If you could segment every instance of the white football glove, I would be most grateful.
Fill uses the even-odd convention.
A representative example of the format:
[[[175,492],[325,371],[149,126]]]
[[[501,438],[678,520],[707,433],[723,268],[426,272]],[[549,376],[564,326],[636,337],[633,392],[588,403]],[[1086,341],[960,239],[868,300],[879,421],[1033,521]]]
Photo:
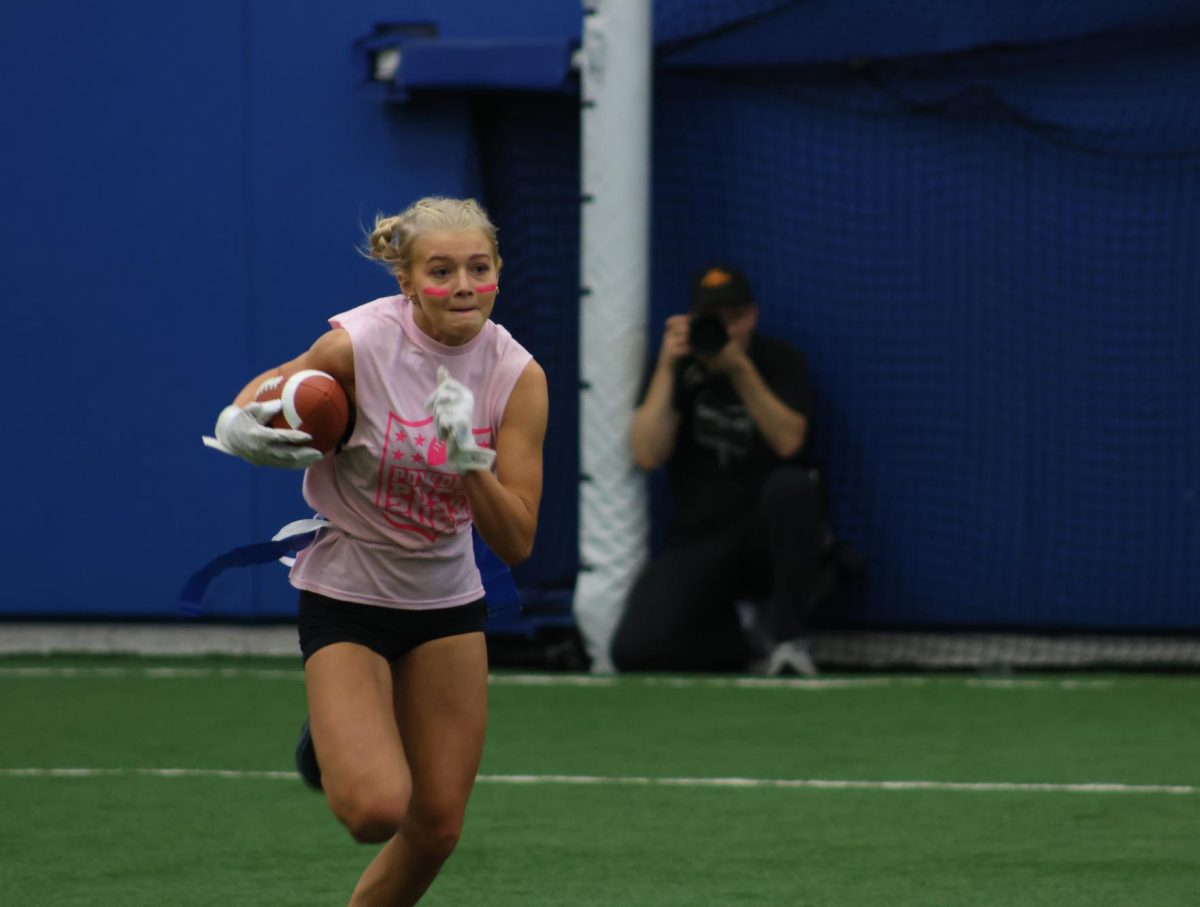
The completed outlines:
[[[474,470],[490,470],[496,456],[493,450],[482,448],[476,443],[472,429],[474,410],[474,398],[472,392],[464,385],[451,377],[445,366],[438,366],[438,385],[426,402],[426,411],[433,415],[433,422],[437,437],[447,445],[447,463],[460,474]]]
[[[282,401],[277,399],[269,402],[250,402],[244,408],[233,405],[225,407],[219,415],[215,429],[216,439],[204,438],[206,445],[243,459],[253,464],[296,469],[303,469],[321,459],[322,452],[302,445],[311,439],[311,434],[291,429],[275,429],[265,424],[282,409]]]
[[[459,447],[455,438],[452,436],[446,440],[447,454],[447,463],[457,472],[461,474],[474,470],[490,470],[496,458],[495,450],[481,447],[472,439],[469,447],[463,448]]]

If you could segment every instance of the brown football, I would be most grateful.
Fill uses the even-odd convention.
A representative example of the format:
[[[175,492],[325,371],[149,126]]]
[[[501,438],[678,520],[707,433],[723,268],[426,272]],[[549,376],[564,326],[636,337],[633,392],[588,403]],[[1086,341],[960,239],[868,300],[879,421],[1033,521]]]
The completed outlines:
[[[308,445],[324,453],[333,450],[345,434],[349,419],[349,402],[344,390],[332,376],[322,371],[308,369],[299,371],[287,377],[280,375],[263,382],[256,391],[255,400],[263,402],[281,398],[283,405],[281,412],[274,416],[269,424],[276,428],[291,428],[309,433],[313,437]]]

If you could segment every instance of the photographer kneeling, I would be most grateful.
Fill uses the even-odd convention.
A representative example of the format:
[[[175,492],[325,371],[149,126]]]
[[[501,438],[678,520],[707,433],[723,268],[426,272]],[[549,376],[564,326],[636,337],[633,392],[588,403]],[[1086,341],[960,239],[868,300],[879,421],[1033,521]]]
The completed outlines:
[[[804,455],[812,399],[803,355],[791,345],[755,332],[758,311],[745,276],[731,267],[711,267],[693,284],[692,313],[668,318],[656,366],[632,421],[631,442],[635,464],[647,471],[666,464],[672,510],[665,551],[645,569],[633,587],[611,647],[612,660],[619,670],[817,672],[803,642],[825,533],[820,483]],[[737,603],[748,599],[757,603],[750,623],[739,617]]]

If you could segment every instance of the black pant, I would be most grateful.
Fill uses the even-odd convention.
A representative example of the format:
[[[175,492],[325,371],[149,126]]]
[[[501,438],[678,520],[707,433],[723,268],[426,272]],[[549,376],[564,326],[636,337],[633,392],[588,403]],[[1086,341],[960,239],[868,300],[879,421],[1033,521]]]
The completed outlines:
[[[673,544],[644,570],[632,589],[609,652],[618,670],[735,671],[744,669],[758,653],[743,633],[734,604],[741,599],[755,599],[764,631],[777,642],[804,635],[824,536],[823,507],[820,486],[803,467],[781,467],[769,476],[756,511],[738,523],[704,536]]]

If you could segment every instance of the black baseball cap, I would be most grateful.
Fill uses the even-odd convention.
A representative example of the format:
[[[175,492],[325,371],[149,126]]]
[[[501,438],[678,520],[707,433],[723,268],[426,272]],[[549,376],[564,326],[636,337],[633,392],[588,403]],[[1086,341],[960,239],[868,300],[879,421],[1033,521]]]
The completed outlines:
[[[698,274],[692,283],[692,308],[694,313],[703,314],[722,307],[737,307],[753,304],[754,300],[747,280],[743,273],[734,267],[723,265],[713,265]]]

